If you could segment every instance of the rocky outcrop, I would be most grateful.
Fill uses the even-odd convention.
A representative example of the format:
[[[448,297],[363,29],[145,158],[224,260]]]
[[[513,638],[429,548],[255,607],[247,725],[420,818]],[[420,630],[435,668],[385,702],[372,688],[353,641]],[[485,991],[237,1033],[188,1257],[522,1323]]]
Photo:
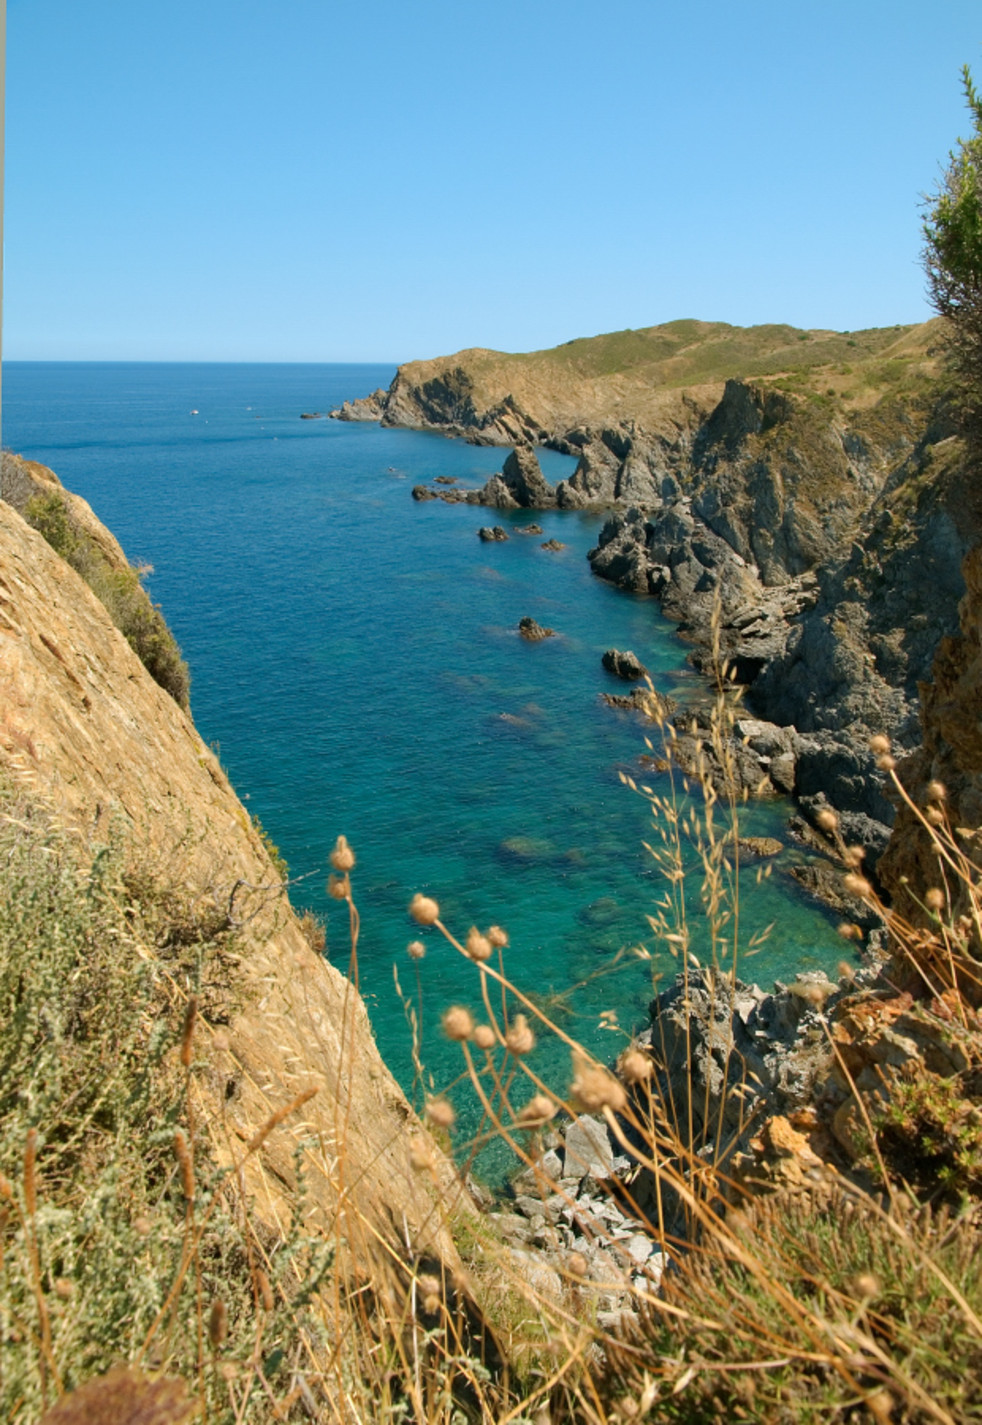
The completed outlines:
[[[502,526],[497,525],[492,527],[483,526],[478,529],[478,536],[482,542],[506,542],[509,537],[507,533]]]
[[[637,687],[627,694],[618,694],[600,693],[601,699],[606,705],[639,713],[649,720],[662,725],[675,710],[676,704],[674,700],[651,689]]]
[[[519,621],[518,630],[521,637],[529,641],[540,641],[555,636],[555,630],[540,625],[531,617],[526,616]]]
[[[500,508],[546,509],[556,505],[556,493],[543,476],[533,447],[529,444],[518,444],[507,458],[501,473],[492,476],[479,493],[480,504]]]
[[[648,676],[648,671],[632,651],[622,651],[615,649],[608,649],[602,656],[602,666],[615,676],[627,681],[636,681]]]
[[[207,1071],[195,1079],[196,1112],[216,1122],[216,1137],[236,1153],[270,1117],[308,1087],[318,1090],[298,1121],[280,1122],[245,1166],[245,1185],[255,1202],[255,1220],[272,1232],[291,1216],[297,1153],[305,1155],[306,1210],[325,1226],[337,1222],[354,1250],[376,1231],[401,1251],[433,1250],[452,1262],[454,1254],[429,1176],[413,1170],[410,1135],[424,1133],[379,1055],[360,995],[348,979],[311,948],[290,908],[276,870],[253,823],[188,715],[154,682],[90,588],[8,502],[0,502],[0,748],[5,776],[88,844],[105,836],[113,823],[126,826],[142,876],[163,878],[178,894],[225,917],[239,939],[231,969],[234,1009],[220,1036],[202,1024]],[[438,1191],[456,1201],[455,1179],[449,1164],[436,1153]],[[105,548],[119,547],[103,532]]]
[[[343,402],[341,407],[329,411],[330,418],[346,422],[362,422],[381,421],[385,414],[388,398],[388,394],[384,388],[379,388],[368,396]]]

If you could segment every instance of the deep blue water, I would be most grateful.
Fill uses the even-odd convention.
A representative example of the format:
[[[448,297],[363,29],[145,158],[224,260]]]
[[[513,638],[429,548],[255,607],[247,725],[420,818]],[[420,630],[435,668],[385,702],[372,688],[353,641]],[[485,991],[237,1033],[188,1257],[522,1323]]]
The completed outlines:
[[[641,842],[652,835],[646,804],[618,781],[619,769],[638,775],[645,731],[634,716],[601,705],[600,692],[625,690],[600,667],[605,647],[632,648],[668,692],[691,689],[682,647],[652,601],[625,594],[592,577],[585,557],[598,532],[598,517],[556,512],[535,515],[545,534],[487,545],[475,536],[480,523],[521,524],[533,517],[411,501],[411,485],[443,473],[476,485],[500,467],[504,452],[419,433],[298,418],[388,383],[394,368],[328,365],[10,364],[4,370],[4,443],[52,467],[117,534],[131,559],[154,565],[150,585],[192,666],[192,708],[198,726],[298,877],[293,899],[327,918],[330,955],[346,961],[346,917],[324,892],[327,853],[341,831],[359,856],[354,885],[362,918],[361,983],[384,1056],[407,1087],[412,1079],[408,1029],[393,983],[393,965],[415,999],[418,986],[404,946],[418,933],[405,914],[413,891],[434,895],[454,930],[497,922],[511,933],[507,967],[523,989],[551,997],[564,1026],[610,1054],[619,1041],[598,1026],[600,1010],[613,1009],[627,1028],[643,1017],[655,971],[670,975],[676,962],[653,941],[645,918],[665,886]],[[760,886],[744,877],[741,918],[747,936],[773,920],[772,937],[743,970],[763,982],[842,958],[835,926],[778,871]],[[474,970],[431,932],[421,965],[425,1061],[440,1083],[458,1069],[457,1050],[441,1040],[435,1017],[452,1000],[476,1006]],[[536,1066],[562,1083],[569,1059],[554,1040],[536,1049]],[[744,831],[781,834],[782,807],[750,808]],[[558,630],[558,637],[532,645],[516,635],[524,614]],[[573,467],[565,457],[543,451],[543,469],[555,481]],[[617,953],[642,942],[656,955],[651,964],[626,954],[609,974]],[[692,877],[687,898],[699,931],[699,887]],[[557,555],[539,547],[550,536],[567,544]]]

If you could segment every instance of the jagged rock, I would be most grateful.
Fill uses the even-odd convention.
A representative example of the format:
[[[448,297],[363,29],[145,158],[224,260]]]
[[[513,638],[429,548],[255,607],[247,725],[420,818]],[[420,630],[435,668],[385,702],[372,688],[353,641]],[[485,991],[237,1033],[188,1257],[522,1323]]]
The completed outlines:
[[[388,396],[387,390],[380,388],[366,397],[343,402],[342,406],[329,412],[330,418],[347,422],[370,421],[381,421],[385,413]]]
[[[571,1169],[580,1176],[588,1174],[596,1179],[603,1179],[609,1176],[613,1167],[614,1154],[606,1123],[601,1119],[581,1115],[571,1123],[566,1132],[565,1141],[565,1161],[567,1173]]]
[[[516,447],[507,458],[500,474],[492,476],[480,493],[482,503],[500,508],[512,508],[541,509],[553,507],[556,503],[555,491],[543,477],[535,451],[531,445],[522,444]]]
[[[553,538],[544,542],[541,546],[544,550],[555,552],[561,551],[566,548],[566,544]]]
[[[422,502],[434,500],[439,498],[438,492],[432,490],[428,487],[423,485],[415,485],[412,490],[412,497],[414,501]]]
[[[486,527],[479,528],[478,533],[479,538],[484,542],[503,542],[507,541],[509,536],[502,526]]]
[[[783,843],[776,838],[751,836],[738,838],[738,846],[745,852],[755,857],[762,858],[768,858],[778,855],[783,849]]]
[[[604,693],[600,694],[601,700],[609,706],[639,712],[651,720],[660,723],[665,721],[676,708],[675,700],[647,688],[634,688],[629,694],[616,694]]]
[[[514,532],[518,534],[533,535],[539,535],[544,532],[541,526],[533,522],[525,526],[516,526]]]
[[[635,681],[648,676],[648,671],[632,651],[620,651],[616,649],[609,649],[602,656],[602,663],[605,668],[614,675],[627,681]]]
[[[555,630],[541,626],[531,617],[526,616],[520,620],[518,628],[520,635],[528,641],[539,641],[555,635]]]

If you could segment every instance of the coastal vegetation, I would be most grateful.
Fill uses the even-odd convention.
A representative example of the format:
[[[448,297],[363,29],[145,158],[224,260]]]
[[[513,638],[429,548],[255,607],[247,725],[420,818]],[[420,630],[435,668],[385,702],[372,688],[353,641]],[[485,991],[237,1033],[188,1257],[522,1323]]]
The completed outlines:
[[[320,931],[292,915],[275,853],[189,725],[130,653],[141,642],[124,607],[140,584],[65,491],[33,488],[21,518],[0,505],[4,558],[19,574],[3,585],[11,702],[1,726],[6,770],[0,796],[0,1409],[11,1422],[296,1421],[618,1425],[633,1421],[865,1422],[886,1425],[982,1421],[982,872],[979,861],[982,544],[967,554],[959,629],[946,632],[921,698],[921,744],[907,755],[867,722],[861,784],[899,812],[879,864],[853,830],[864,825],[798,785],[798,765],[837,767],[757,722],[746,728],[720,582],[707,589],[706,714],[679,727],[652,689],[647,758],[663,780],[622,779],[650,808],[652,863],[659,874],[647,940],[673,954],[679,974],[655,996],[648,1032],[624,1037],[616,1062],[590,1055],[511,970],[504,878],[502,926],[451,926],[431,893],[408,904],[409,962],[418,967],[436,943],[462,958],[473,986],[467,1003],[446,1004],[442,1030],[461,1057],[453,1083],[432,1083],[418,1057],[422,1114],[415,1114],[378,1059],[359,996],[358,851],[340,834],[330,855],[329,893],[348,918],[348,976],[324,963]],[[676,323],[549,359],[582,380],[723,381],[702,413],[715,458],[700,470],[728,479],[741,441],[756,458],[804,391],[809,431],[828,399],[865,408],[865,391],[890,389],[898,422],[904,383],[940,418],[924,388],[946,348],[962,390],[958,431],[910,440],[853,552],[827,568],[816,609],[835,627],[838,652],[850,648],[847,608],[893,572],[939,526],[914,520],[952,460],[963,492],[978,486],[975,369],[965,362],[982,283],[976,139],[960,146],[927,226],[932,278],[944,325],[847,335]],[[768,996],[740,979],[767,928],[744,924],[740,888],[747,775],[781,759],[858,919],[844,919],[840,977],[806,976]],[[509,1196],[494,1202],[468,1175],[474,1153],[490,1140],[507,1144],[519,1169]],[[567,1083],[546,1083],[531,1051],[548,1034],[569,1050]],[[711,948],[697,961],[683,883],[698,875]],[[773,587],[794,586],[795,547],[786,541]],[[478,1103],[477,1133],[456,1135],[463,1094]],[[787,616],[807,628],[807,597]],[[839,749],[840,781],[857,773]],[[977,132],[982,109],[965,79]]]

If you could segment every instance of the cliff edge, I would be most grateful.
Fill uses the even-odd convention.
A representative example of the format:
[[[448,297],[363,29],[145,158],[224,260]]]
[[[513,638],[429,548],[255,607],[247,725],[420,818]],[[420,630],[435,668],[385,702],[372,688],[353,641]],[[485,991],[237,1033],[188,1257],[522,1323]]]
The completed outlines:
[[[343,1215],[342,1234],[364,1230],[413,1253],[430,1251],[452,1262],[455,1252],[434,1200],[457,1191],[451,1164],[437,1152],[433,1176],[422,1176],[410,1165],[410,1129],[421,1132],[409,1105],[378,1054],[363,1003],[350,981],[310,947],[254,825],[189,716],[154,680],[90,587],[9,504],[0,500],[0,754],[6,778],[54,821],[94,848],[121,822],[142,872],[168,881],[188,902],[206,906],[234,929],[236,954],[230,958],[229,1017],[219,1037],[208,1023],[209,1071],[200,1078],[201,1110],[219,1129],[231,1159],[265,1122],[307,1088],[318,1089],[301,1116],[276,1127],[246,1166],[247,1187],[271,1228],[290,1216],[298,1143],[302,1142],[308,1197],[316,1218],[332,1225]],[[78,514],[109,559],[126,561],[119,546],[86,507]],[[44,467],[30,467],[24,479],[62,491]]]

